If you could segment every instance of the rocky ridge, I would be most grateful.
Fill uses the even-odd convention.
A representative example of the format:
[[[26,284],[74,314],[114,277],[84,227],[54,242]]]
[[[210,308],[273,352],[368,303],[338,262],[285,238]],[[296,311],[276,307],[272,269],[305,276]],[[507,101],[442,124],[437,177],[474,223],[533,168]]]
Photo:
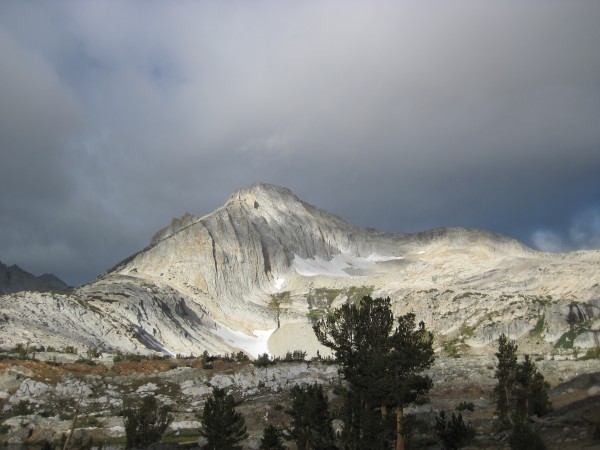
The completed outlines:
[[[74,346],[82,351],[91,346],[108,351],[178,354],[224,353],[242,350],[253,356],[268,351],[278,355],[297,348],[314,355],[319,347],[310,329],[310,322],[347,301],[353,302],[365,295],[390,296],[395,314],[413,312],[434,331],[439,352],[489,354],[492,344],[502,332],[519,341],[520,348],[529,351],[556,353],[597,346],[600,335],[600,251],[553,254],[537,252],[510,238],[481,230],[443,228],[415,234],[385,233],[358,227],[298,199],[289,189],[258,183],[234,192],[223,206],[202,218],[187,214],[156,234],[148,247],[120,263],[89,284],[67,294],[6,294],[0,303],[0,347],[9,348],[20,343],[30,345]]]
[[[8,266],[0,262],[0,294],[14,293],[24,291],[37,291],[42,292],[55,291],[59,292],[63,291],[67,291],[71,289],[69,286],[53,274],[44,274],[40,276],[35,276],[16,265]]]

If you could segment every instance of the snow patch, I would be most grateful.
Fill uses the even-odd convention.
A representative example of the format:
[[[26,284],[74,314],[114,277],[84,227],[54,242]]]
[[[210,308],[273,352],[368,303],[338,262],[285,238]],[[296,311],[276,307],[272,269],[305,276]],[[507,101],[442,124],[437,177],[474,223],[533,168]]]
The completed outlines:
[[[279,278],[275,278],[275,286],[276,292],[280,291],[286,279],[282,278],[277,277]]]
[[[215,335],[223,339],[223,341],[232,346],[243,350],[254,357],[267,353],[268,355],[268,341],[271,335],[277,329],[267,330],[253,330],[253,337],[240,332],[236,331],[217,323],[217,328],[210,331]]]
[[[295,254],[292,262],[292,266],[298,274],[305,276],[311,276],[322,275],[346,277],[351,275],[346,271],[349,269],[369,269],[375,266],[377,262],[403,259],[403,257],[387,256],[372,254],[367,257],[358,257],[350,254],[342,253],[334,256],[331,260],[325,260],[317,256],[313,259],[304,259]]]

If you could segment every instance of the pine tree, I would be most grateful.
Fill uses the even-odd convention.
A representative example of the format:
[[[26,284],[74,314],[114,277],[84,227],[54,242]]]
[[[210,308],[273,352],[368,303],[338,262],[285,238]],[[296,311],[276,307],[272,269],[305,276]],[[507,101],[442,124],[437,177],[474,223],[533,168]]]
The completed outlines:
[[[497,378],[498,382],[494,389],[494,393],[497,404],[497,412],[502,421],[509,421],[509,406],[512,401],[512,388],[517,366],[517,355],[516,357],[517,345],[513,342],[508,340],[503,333],[499,338],[499,346],[498,351],[495,355],[498,360],[495,374],[495,378]]]
[[[506,423],[513,426],[534,415],[543,416],[552,410],[552,406],[548,396],[550,386],[527,354],[522,362],[518,364],[516,353],[518,348],[516,344],[508,340],[503,333],[499,339],[499,349],[496,355],[498,363],[495,375],[499,382],[494,389],[497,405],[497,411],[500,418]]]
[[[332,349],[339,364],[341,372],[348,385],[345,395],[343,440],[347,448],[359,450],[374,450],[386,448],[386,421],[382,414],[386,415],[387,411],[376,398],[375,392],[381,389],[377,377],[383,377],[389,337],[394,324],[394,320],[388,299],[364,297],[357,305],[346,304],[313,325],[313,329],[319,341],[324,345]]]
[[[154,396],[147,396],[142,398],[141,404],[136,408],[130,408],[125,410],[123,414],[125,418],[126,448],[146,448],[150,445],[160,441],[165,431],[173,420],[173,416],[169,413],[169,408],[165,406],[159,407],[157,400]]]
[[[260,450],[285,450],[286,448],[283,443],[281,432],[276,426],[272,425],[268,425],[263,431],[263,436],[261,442]]]
[[[515,393],[515,406],[517,413],[525,417],[530,417],[534,415],[539,417],[547,414],[553,409],[549,400],[548,393],[550,386],[539,371],[528,355],[525,355],[524,361],[517,366],[514,389]]]
[[[292,417],[290,434],[296,443],[298,449],[305,450],[331,450],[335,449],[333,432],[331,426],[331,418],[329,413],[327,400],[320,385],[315,384],[304,387],[294,386],[291,391],[292,405],[292,409],[288,412]]]
[[[394,433],[395,449],[404,449],[404,438],[402,430],[403,412],[406,405],[422,399],[432,386],[430,378],[420,373],[432,365],[434,358],[431,334],[426,331],[423,322],[416,327],[414,313],[399,317],[395,328],[389,299],[364,297],[358,305],[346,304],[315,324],[313,328],[318,339],[322,344],[332,349],[341,367],[341,371],[349,386],[345,410],[345,443],[349,449],[383,449],[389,447],[388,440],[391,409],[395,414]]]
[[[234,397],[230,394],[226,395],[224,389],[213,388],[213,393],[212,397],[207,399],[204,408],[200,432],[207,440],[206,448],[210,450],[240,450],[242,447],[241,443],[248,437],[246,430],[245,421],[242,415],[235,411],[236,403]]]
[[[389,339],[390,345],[386,360],[385,376],[380,380],[383,397],[381,402],[395,408],[396,418],[396,450],[404,449],[404,438],[402,430],[403,410],[404,406],[423,400],[425,395],[433,386],[432,380],[427,376],[422,375],[423,371],[430,367],[434,361],[434,354],[432,344],[433,339],[431,334],[426,331],[424,322],[419,323],[418,327],[415,326],[415,314],[407,314],[398,318],[398,325]]]

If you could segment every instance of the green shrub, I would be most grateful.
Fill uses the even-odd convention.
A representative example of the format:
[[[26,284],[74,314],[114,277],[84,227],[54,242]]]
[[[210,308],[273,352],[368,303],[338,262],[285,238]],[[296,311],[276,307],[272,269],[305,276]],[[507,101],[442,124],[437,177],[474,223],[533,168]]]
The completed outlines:
[[[33,411],[33,407],[31,403],[25,400],[21,400],[9,410],[6,415],[12,417],[17,416],[30,415]]]
[[[426,448],[431,448],[437,445],[437,440],[431,436],[432,432],[430,423],[426,420],[420,419],[415,416],[415,414],[410,413],[405,415],[402,420],[402,429],[404,434],[405,444],[405,448],[409,449]]]
[[[235,356],[235,360],[238,362],[242,362],[249,361],[249,356],[242,351],[239,351]]]
[[[121,351],[120,350],[116,350],[114,355],[113,358],[113,362],[119,362],[123,360],[123,355]]]
[[[583,357],[583,359],[600,359],[600,346],[599,346],[588,349]]]
[[[275,361],[266,353],[265,353],[261,355],[253,362],[254,366],[259,367],[264,367],[266,366],[275,364]]]
[[[94,358],[96,358],[100,356],[100,351],[95,347],[90,347],[86,350],[86,354],[89,359]]]
[[[509,444],[511,449],[516,450],[545,450],[547,447],[539,435],[524,420],[515,424],[512,429],[512,432],[509,438]]]
[[[473,439],[475,435],[475,431],[470,423],[465,423],[460,412],[458,415],[452,414],[448,421],[446,421],[446,416],[444,411],[440,411],[438,415],[435,419],[435,427],[434,425],[435,434],[442,444],[445,449],[456,449],[466,444]]]
[[[304,351],[299,350],[295,350],[292,352],[287,352],[283,360],[285,362],[292,362],[305,361],[306,356],[306,352]]]
[[[473,402],[471,402],[461,401],[456,408],[456,410],[461,411],[467,410],[470,411],[474,411],[474,406]]]
[[[213,367],[213,362],[215,358],[214,356],[209,355],[208,351],[206,350],[205,349],[200,358],[200,360],[202,364],[202,368],[205,369],[212,369]]]

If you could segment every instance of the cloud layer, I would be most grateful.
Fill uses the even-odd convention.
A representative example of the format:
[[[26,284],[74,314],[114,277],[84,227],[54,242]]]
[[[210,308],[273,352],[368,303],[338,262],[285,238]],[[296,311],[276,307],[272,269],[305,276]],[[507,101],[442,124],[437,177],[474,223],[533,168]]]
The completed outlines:
[[[358,224],[393,231],[416,231],[438,226],[477,226],[508,234],[547,250],[599,248],[598,216],[600,192],[600,54],[596,48],[600,38],[600,4],[595,1],[484,2],[358,1],[158,2],[3,2],[0,7],[0,148],[3,154],[0,169],[0,260],[37,272],[53,271],[73,284],[84,282],[145,245],[156,230],[185,211],[203,215],[222,204],[232,190],[259,180],[287,186],[302,198]]]

